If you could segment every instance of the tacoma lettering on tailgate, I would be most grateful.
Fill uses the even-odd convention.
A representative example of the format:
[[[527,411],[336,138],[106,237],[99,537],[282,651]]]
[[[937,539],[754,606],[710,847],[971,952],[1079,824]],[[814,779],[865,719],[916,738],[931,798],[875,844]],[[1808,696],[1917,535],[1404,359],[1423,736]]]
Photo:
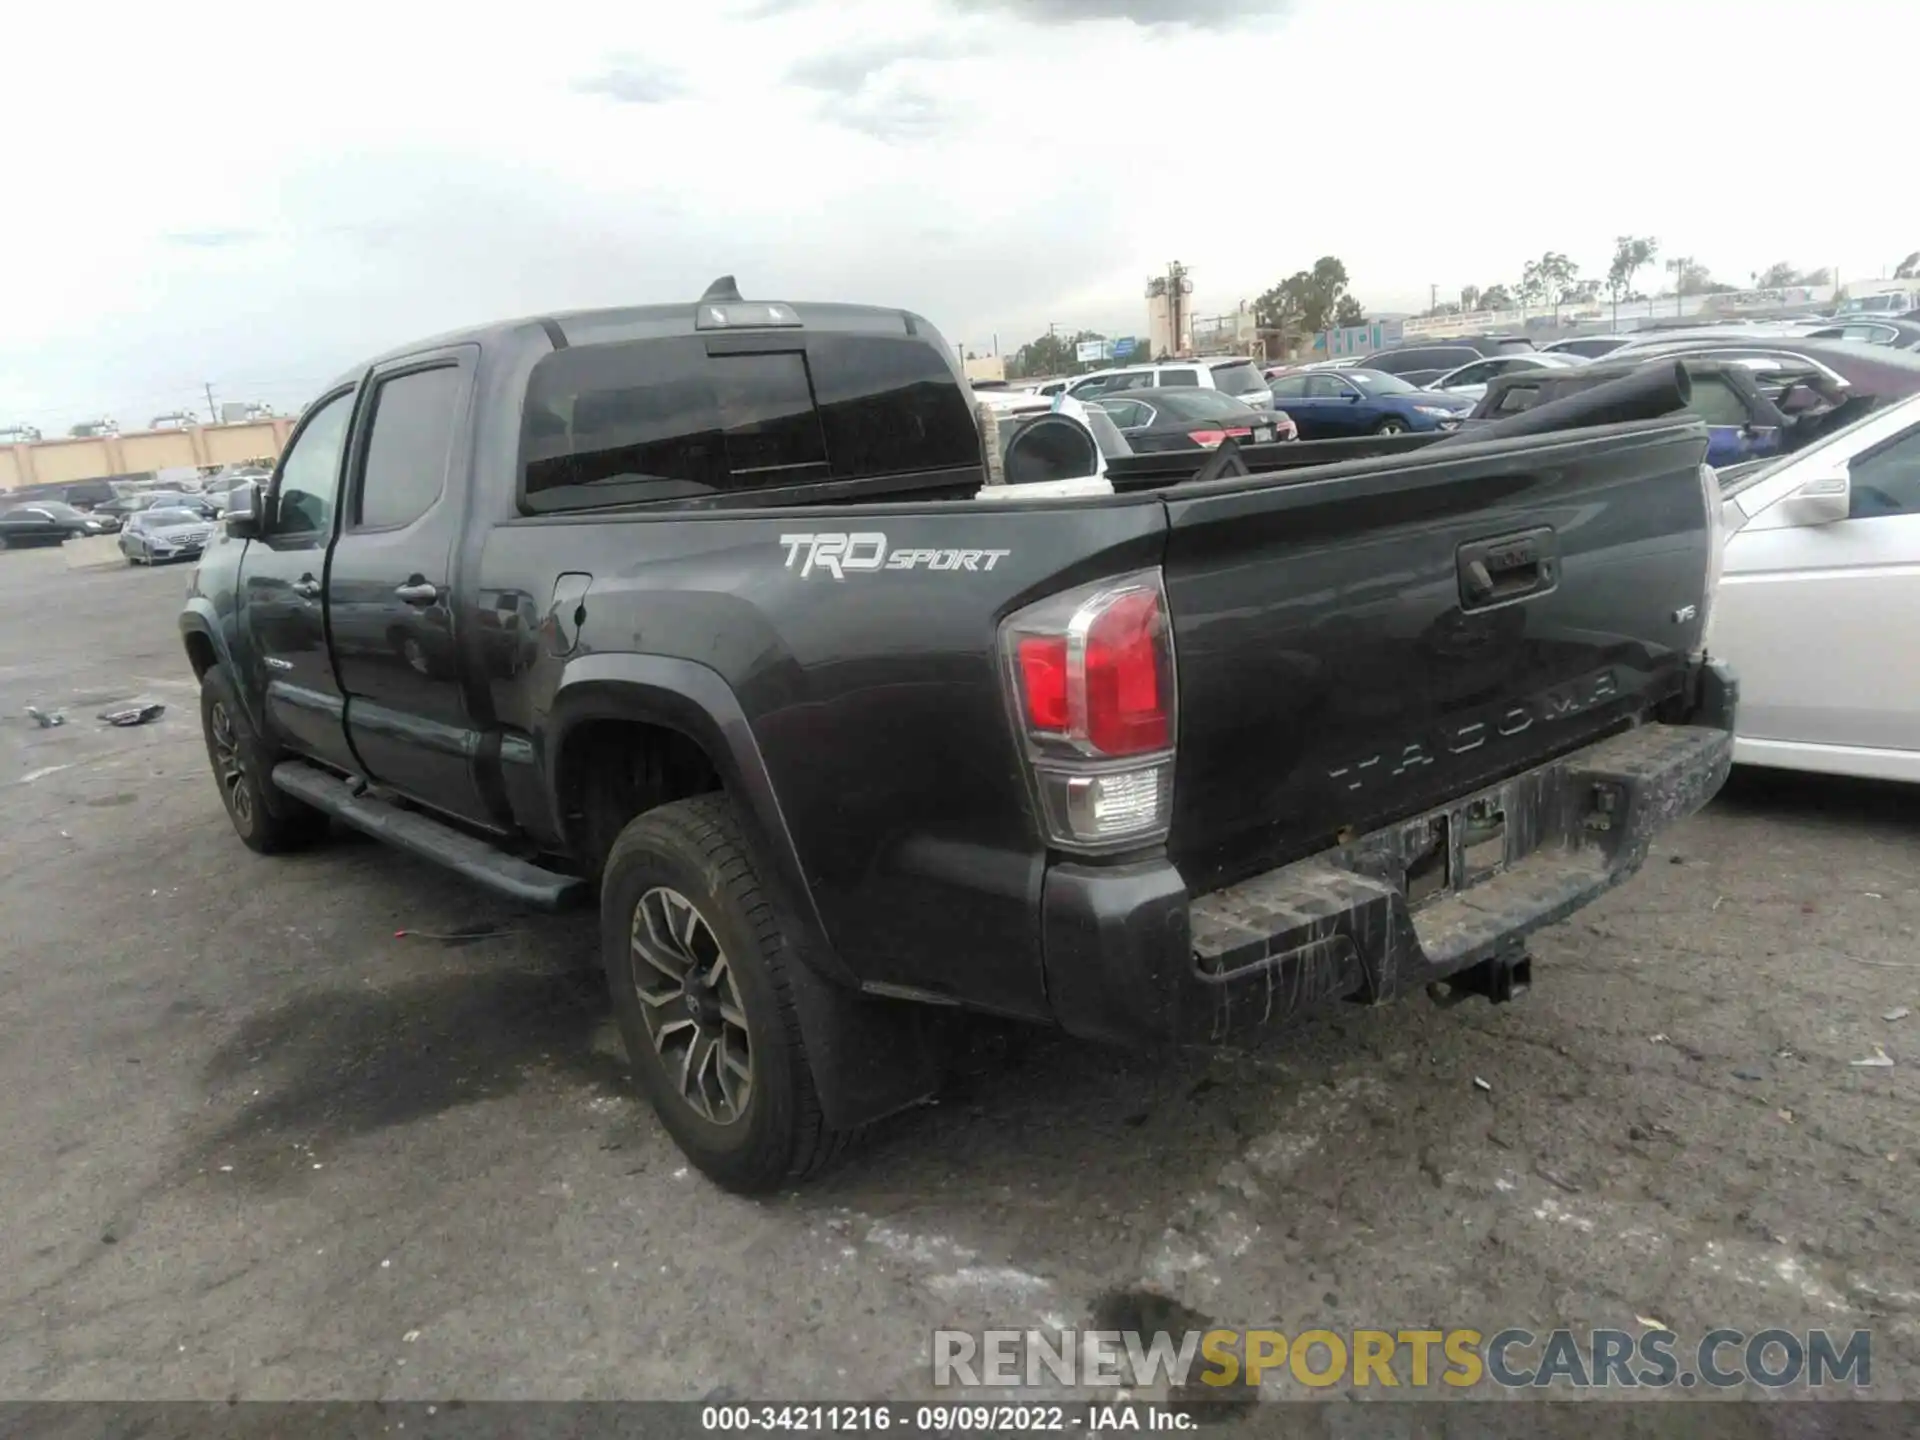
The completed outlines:
[[[1383,779],[1392,780],[1434,763],[1440,757],[1462,754],[1521,735],[1540,723],[1551,723],[1589,710],[1620,694],[1617,679],[1612,669],[1604,669],[1588,676],[1558,685],[1511,703],[1499,711],[1470,722],[1450,724],[1428,736],[1358,758],[1327,770],[1329,779],[1357,792]]]

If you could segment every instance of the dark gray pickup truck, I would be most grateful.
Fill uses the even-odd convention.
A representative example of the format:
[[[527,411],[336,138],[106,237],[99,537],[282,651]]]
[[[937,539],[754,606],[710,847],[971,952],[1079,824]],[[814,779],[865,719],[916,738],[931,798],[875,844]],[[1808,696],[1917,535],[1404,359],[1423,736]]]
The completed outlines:
[[[724,1185],[762,1190],[814,1169],[866,1124],[935,1086],[942,1017],[960,1006],[1132,1046],[1224,1040],[1276,1027],[1326,1001],[1377,1003],[1419,987],[1506,998],[1528,980],[1527,938],[1633,872],[1657,830],[1708,801],[1728,771],[1734,686],[1701,646],[1714,583],[1717,507],[1701,423],[1647,406],[1558,413],[1546,406],[1475,436],[1224,447],[1195,472],[1192,457],[1107,453],[1104,494],[1072,499],[1021,493],[1034,467],[991,453],[952,350],[922,317],[890,308],[747,302],[723,281],[698,302],[529,318],[420,342],[349,372],[309,406],[267,486],[238,488],[180,617],[219,790],[240,839],[263,853],[313,842],[335,818],[441,863],[525,907],[599,899],[603,963],[637,1080],[686,1154]]]

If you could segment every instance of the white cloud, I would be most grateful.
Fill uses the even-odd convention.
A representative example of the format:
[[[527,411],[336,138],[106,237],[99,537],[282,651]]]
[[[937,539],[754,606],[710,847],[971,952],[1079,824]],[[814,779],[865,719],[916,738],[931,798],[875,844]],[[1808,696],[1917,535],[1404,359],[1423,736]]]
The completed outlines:
[[[509,16],[457,21],[442,7],[345,0],[316,12],[191,0],[185,6],[116,15],[109,40],[81,7],[33,6],[12,20],[0,132],[9,135],[9,221],[0,230],[0,418],[57,427],[106,408],[130,423],[191,400],[210,379],[222,395],[293,403],[358,356],[453,325],[542,309],[692,297],[726,271],[752,296],[861,299],[919,309],[955,340],[1010,349],[1052,323],[1139,332],[1145,278],[1176,257],[1191,268],[1201,313],[1226,308],[1329,252],[1345,260],[1359,298],[1388,309],[1506,279],[1548,247],[1600,272],[1617,233],[1650,234],[1735,281],[1777,259],[1871,275],[1920,244],[1895,173],[1907,118],[1898,86],[1809,87],[1780,24],[1730,0],[1519,3],[1293,0],[746,0],[726,8],[673,1],[554,0]],[[1920,41],[1920,11],[1868,0],[1824,8],[1820,33],[1895,54]]]

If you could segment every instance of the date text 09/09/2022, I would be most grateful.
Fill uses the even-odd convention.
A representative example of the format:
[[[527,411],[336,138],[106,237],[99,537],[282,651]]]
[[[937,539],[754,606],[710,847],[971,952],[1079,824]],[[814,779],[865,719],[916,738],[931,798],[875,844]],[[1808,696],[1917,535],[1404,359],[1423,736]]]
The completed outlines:
[[[1144,1403],[1020,1404],[922,1404],[881,1402],[872,1404],[757,1405],[741,1404],[703,1406],[701,1413],[701,1430],[715,1433],[796,1432],[800,1433],[893,1432],[924,1434],[1032,1432],[1090,1434],[1128,1432],[1182,1432],[1196,1429],[1200,1422],[1191,1411]]]

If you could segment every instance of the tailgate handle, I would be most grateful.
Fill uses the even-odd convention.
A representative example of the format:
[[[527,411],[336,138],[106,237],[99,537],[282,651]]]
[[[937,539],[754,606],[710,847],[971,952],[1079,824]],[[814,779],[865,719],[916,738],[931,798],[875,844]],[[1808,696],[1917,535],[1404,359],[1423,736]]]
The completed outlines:
[[[1553,530],[1548,526],[1525,532],[1461,545],[1458,555],[1459,580],[1464,608],[1471,609],[1502,603],[1551,590],[1556,582],[1557,571]]]

